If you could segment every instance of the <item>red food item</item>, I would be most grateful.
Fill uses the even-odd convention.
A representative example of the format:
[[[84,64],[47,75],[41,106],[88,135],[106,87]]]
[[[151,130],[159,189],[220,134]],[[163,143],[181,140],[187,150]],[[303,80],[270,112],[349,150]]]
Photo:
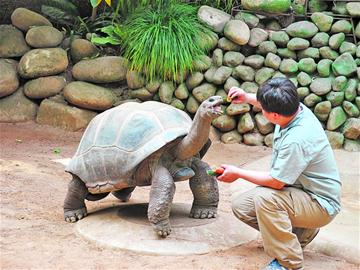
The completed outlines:
[[[215,173],[219,175],[223,174],[224,170],[224,168],[220,167],[215,169]]]
[[[207,174],[211,176],[216,176],[216,177],[222,174],[223,174],[224,170],[224,168],[220,167],[217,168],[209,170],[207,170]]]

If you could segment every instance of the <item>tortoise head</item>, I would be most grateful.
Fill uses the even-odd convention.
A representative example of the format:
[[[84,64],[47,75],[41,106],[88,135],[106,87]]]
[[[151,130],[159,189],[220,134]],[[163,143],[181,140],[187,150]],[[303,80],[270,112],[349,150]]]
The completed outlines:
[[[198,110],[201,115],[201,117],[204,117],[213,119],[217,117],[222,114],[223,114],[221,107],[221,105],[223,102],[223,98],[220,96],[212,96],[210,97],[201,103]]]

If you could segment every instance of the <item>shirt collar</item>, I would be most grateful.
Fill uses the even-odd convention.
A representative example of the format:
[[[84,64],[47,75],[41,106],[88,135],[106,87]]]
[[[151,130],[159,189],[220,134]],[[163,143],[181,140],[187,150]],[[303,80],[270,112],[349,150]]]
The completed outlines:
[[[301,102],[299,105],[300,109],[297,113],[295,117],[283,128],[282,128],[278,125],[275,126],[275,131],[278,131],[274,133],[274,139],[276,139],[282,136],[282,134],[290,128],[294,126],[299,122],[302,117],[302,115],[304,110],[304,106]]]
[[[297,112],[295,117],[282,129],[280,130],[286,130],[296,125],[299,121],[300,120],[304,110],[303,106],[304,105],[300,103],[299,106],[300,110]]]

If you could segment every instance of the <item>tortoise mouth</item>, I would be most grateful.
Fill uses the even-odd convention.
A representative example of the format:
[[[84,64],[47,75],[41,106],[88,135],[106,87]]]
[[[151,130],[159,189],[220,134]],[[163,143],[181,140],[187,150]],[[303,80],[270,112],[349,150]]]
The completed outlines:
[[[222,107],[221,109],[221,104],[223,103],[222,99],[219,100],[214,102],[214,103],[211,107],[212,112],[217,115],[223,114]]]
[[[217,105],[215,106],[212,107],[212,108],[214,112],[219,113],[223,113],[221,107],[222,106]]]

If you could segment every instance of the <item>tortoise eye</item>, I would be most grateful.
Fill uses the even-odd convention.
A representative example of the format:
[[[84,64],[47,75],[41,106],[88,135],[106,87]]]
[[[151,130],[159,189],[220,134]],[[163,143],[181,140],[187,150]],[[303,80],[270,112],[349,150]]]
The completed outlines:
[[[214,100],[215,99],[211,98],[210,97],[209,102],[213,102]]]

